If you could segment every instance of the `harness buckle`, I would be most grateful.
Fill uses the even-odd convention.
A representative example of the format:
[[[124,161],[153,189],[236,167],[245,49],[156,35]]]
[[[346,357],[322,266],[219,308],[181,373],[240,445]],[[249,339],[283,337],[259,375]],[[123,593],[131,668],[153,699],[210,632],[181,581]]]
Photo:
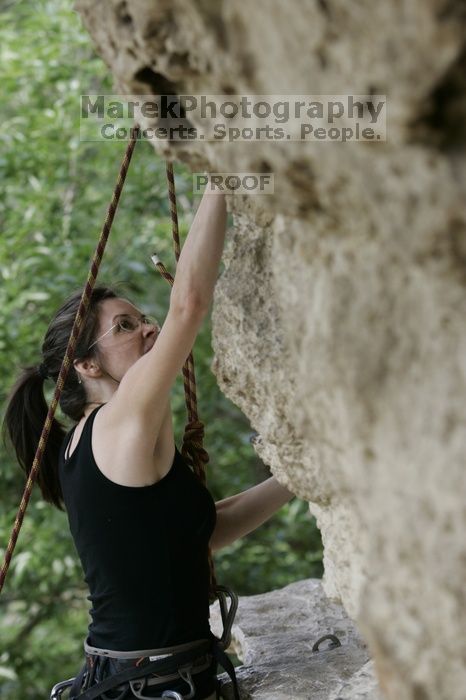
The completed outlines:
[[[171,690],[165,690],[162,694],[161,698],[170,698],[173,700],[183,700],[183,696],[179,693]]]

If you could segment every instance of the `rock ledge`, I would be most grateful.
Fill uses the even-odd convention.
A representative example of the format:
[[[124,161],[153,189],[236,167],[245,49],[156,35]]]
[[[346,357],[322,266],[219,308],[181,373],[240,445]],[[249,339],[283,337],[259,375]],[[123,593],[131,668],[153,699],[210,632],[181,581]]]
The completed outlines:
[[[240,598],[236,619],[233,627],[230,651],[238,656],[244,664],[236,669],[243,700],[359,700],[380,700],[380,695],[366,644],[342,606],[327,599],[319,579],[307,579],[268,593]],[[323,641],[316,653],[312,651],[313,644],[325,634],[335,634],[341,642],[341,647],[329,648],[329,641]],[[211,606],[211,626],[214,633],[220,635],[222,630],[218,602]],[[228,676],[224,674],[220,677],[224,685],[224,696],[229,700],[233,698]]]

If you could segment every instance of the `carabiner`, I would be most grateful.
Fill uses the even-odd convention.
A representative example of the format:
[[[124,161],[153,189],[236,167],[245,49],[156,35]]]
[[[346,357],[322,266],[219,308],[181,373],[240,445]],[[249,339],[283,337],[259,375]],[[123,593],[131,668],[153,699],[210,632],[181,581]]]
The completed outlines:
[[[59,682],[53,686],[50,696],[50,700],[60,700],[63,692],[65,689],[72,686],[75,679],[73,678],[67,680]]]
[[[128,682],[132,692],[135,697],[141,700],[146,700],[144,699],[151,697],[141,693],[147,686],[147,678],[141,678],[143,679],[129,680]]]
[[[238,597],[232,589],[222,585],[217,585],[216,591],[219,601],[223,627],[223,633],[219,641],[219,645],[225,650],[231,645],[231,633],[238,606]],[[230,597],[230,607],[227,606],[227,597]]]
[[[195,694],[195,689],[191,674],[192,664],[188,666],[182,667],[177,669],[179,674],[183,681],[184,681],[188,684],[190,689],[189,694],[181,696],[186,700],[190,700]]]

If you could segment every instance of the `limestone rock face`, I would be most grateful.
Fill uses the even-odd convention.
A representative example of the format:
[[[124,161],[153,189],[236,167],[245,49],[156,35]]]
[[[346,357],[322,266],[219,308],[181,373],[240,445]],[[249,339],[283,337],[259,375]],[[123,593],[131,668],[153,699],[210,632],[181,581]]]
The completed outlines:
[[[376,143],[305,142],[175,142],[159,149],[199,170],[214,172],[272,172],[276,181],[274,196],[230,196],[229,206],[234,218],[224,258],[226,268],[217,284],[213,310],[215,358],[213,368],[222,391],[243,410],[259,435],[254,448],[281,481],[308,501],[322,531],[325,548],[324,590],[331,599],[340,600],[358,624],[373,657],[382,692],[391,700],[463,700],[466,684],[465,586],[466,560],[465,460],[466,378],[466,26],[463,0],[402,0],[397,3],[337,0],[267,0],[219,2],[215,0],[79,0],[76,7],[115,77],[117,91],[133,94],[376,94],[387,95],[387,141]],[[201,123],[195,112],[190,121]]]
[[[244,664],[236,669],[242,697],[254,700],[309,700],[338,700],[382,700],[367,647],[355,625],[348,617],[341,604],[328,601],[320,580],[311,579],[291,584],[282,589],[261,595],[241,597],[232,631],[232,643],[229,651],[235,653]],[[217,601],[211,608],[211,629],[219,638],[223,630]],[[231,682],[225,673],[221,678],[223,696],[228,700],[233,700]],[[313,652],[313,645],[322,637],[329,634],[336,636],[341,646],[332,648],[328,640],[323,640]]]

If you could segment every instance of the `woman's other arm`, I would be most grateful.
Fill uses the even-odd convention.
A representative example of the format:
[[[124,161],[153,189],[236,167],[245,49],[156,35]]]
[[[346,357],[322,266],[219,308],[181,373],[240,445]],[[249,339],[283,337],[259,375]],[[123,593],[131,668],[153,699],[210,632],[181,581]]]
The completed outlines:
[[[278,483],[274,476],[245,491],[222,500],[216,503],[217,517],[216,526],[210,541],[210,546],[213,551],[219,550],[256,529],[270,518],[279,509],[293,498],[294,494]]]

